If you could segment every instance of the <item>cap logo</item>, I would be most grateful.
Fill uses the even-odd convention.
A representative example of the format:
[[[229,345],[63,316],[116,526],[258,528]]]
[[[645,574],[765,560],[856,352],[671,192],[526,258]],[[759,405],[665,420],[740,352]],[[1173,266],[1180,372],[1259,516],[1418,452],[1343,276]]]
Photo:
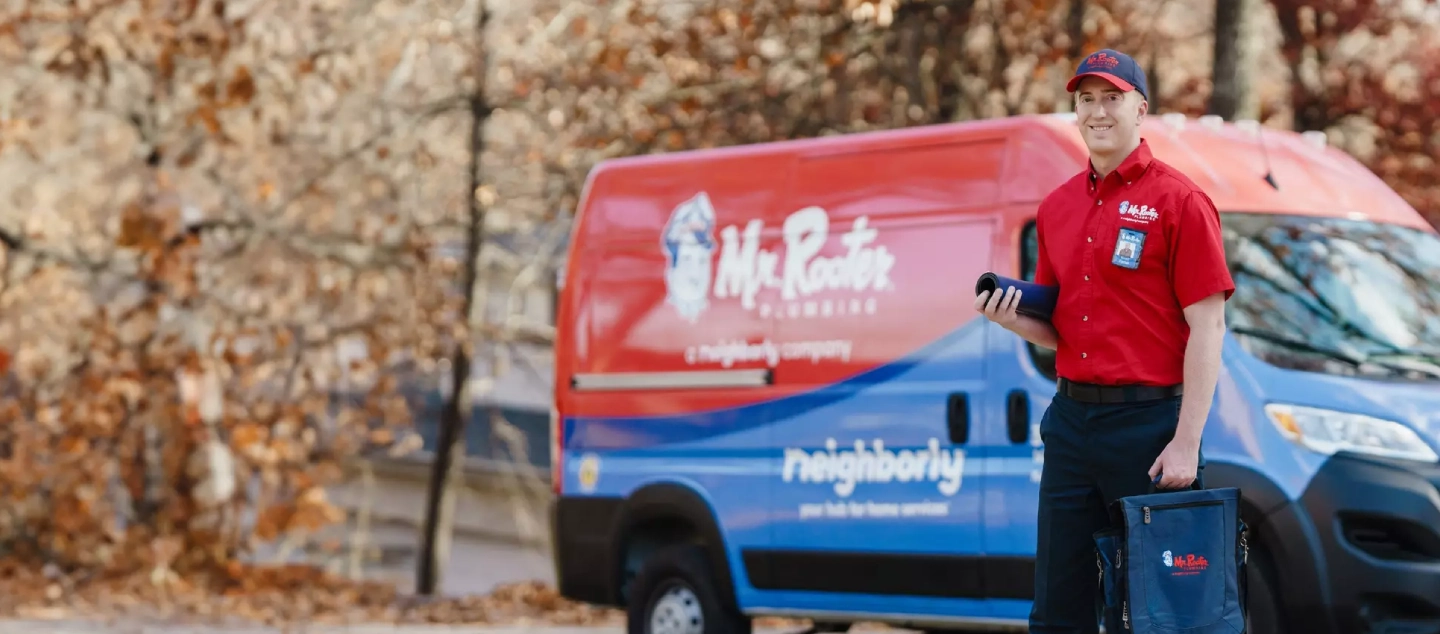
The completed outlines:
[[[1111,56],[1103,52],[1097,52],[1089,57],[1086,64],[1111,69],[1115,68],[1119,63],[1119,59]]]

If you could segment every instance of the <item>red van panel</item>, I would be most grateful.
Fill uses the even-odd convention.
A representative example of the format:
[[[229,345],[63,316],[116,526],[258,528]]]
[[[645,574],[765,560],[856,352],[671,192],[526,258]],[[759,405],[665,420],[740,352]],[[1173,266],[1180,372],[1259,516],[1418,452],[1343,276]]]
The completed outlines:
[[[891,362],[923,347],[977,317],[972,308],[974,279],[990,268],[990,246],[999,227],[1007,137],[997,136],[945,139],[933,143],[805,157],[797,166],[787,208],[798,210],[788,219],[796,228],[793,238],[788,231],[784,259],[786,289],[793,278],[798,292],[784,295],[773,309],[777,324],[775,346],[781,350],[775,381],[782,386],[813,389]]]
[[[1013,270],[1019,233],[1042,197],[1084,168],[1085,154],[1073,121],[1062,115],[1016,117],[656,156],[634,157],[608,162],[591,172],[575,226],[557,324],[556,398],[561,417],[634,416],[717,411],[821,387],[909,354],[973,319],[973,280],[990,267]],[[1159,158],[1180,166],[1210,193],[1220,210],[1363,217],[1407,225],[1423,221],[1377,178],[1333,149],[1314,146],[1292,133],[1268,129],[1262,134],[1163,117],[1149,117],[1143,134]],[[667,389],[709,371],[748,372],[765,378],[752,386]],[[635,382],[623,389],[573,390],[575,379]],[[1351,192],[1374,192],[1366,196],[1339,196],[1325,179],[1342,177]],[[1262,178],[1268,167],[1281,187],[1273,190]]]
[[[558,379],[568,381],[571,375],[647,374],[653,376],[709,368],[760,370],[769,366],[765,357],[740,355],[728,342],[760,342],[772,337],[773,323],[759,315],[750,302],[770,302],[780,291],[764,288],[744,299],[728,281],[743,277],[740,249],[748,222],[765,230],[750,237],[754,248],[773,251],[780,240],[779,207],[793,157],[782,153],[754,156],[718,155],[703,161],[667,163],[594,179],[586,198],[591,201],[576,232],[579,260],[571,265],[566,287],[573,318],[559,322],[560,337],[574,342],[557,350]],[[646,415],[727,407],[764,398],[769,390],[739,391],[723,389],[655,390],[572,392],[566,414],[607,415]]]
[[[890,362],[915,351],[973,319],[973,279],[991,267],[990,256],[1004,210],[1008,135],[992,132],[842,146],[814,145],[793,151],[716,152],[701,160],[647,163],[592,177],[577,232],[561,316],[557,379],[567,381],[576,374],[645,379],[705,371],[772,370],[772,383],[744,389],[675,389],[557,390],[565,416],[640,416],[730,408],[812,389]]]

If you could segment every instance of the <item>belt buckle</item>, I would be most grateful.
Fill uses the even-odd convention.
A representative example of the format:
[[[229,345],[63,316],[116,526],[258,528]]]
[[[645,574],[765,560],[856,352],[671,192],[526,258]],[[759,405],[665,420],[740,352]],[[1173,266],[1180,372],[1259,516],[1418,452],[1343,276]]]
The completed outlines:
[[[1129,395],[1127,388],[1117,386],[1105,388],[1098,388],[1100,395],[1099,399],[1102,403],[1107,404],[1124,403],[1128,401]]]

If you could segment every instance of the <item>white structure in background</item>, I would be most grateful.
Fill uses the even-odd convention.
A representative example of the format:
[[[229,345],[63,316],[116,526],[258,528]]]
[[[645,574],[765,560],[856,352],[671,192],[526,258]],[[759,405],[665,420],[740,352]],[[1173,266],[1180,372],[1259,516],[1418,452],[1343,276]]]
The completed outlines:
[[[467,466],[497,468],[517,462],[548,478],[549,455],[548,444],[554,360],[553,339],[558,283],[569,235],[569,218],[562,218],[534,231],[490,235],[482,252],[475,299],[483,309],[471,371],[472,414],[466,425]],[[417,429],[426,440],[425,448],[411,459],[428,461],[438,430],[440,408],[450,392],[448,361],[435,368],[436,389],[418,413]],[[440,257],[464,258],[464,245],[451,243],[440,248]],[[510,426],[491,426],[491,412],[498,413]]]

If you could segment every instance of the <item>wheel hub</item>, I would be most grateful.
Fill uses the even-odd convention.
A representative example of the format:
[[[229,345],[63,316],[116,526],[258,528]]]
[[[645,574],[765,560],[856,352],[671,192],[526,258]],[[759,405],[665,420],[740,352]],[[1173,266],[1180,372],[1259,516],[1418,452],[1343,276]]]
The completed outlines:
[[[699,599],[689,587],[682,585],[677,585],[666,591],[654,604],[650,618],[650,634],[702,634],[704,629],[703,615]]]

